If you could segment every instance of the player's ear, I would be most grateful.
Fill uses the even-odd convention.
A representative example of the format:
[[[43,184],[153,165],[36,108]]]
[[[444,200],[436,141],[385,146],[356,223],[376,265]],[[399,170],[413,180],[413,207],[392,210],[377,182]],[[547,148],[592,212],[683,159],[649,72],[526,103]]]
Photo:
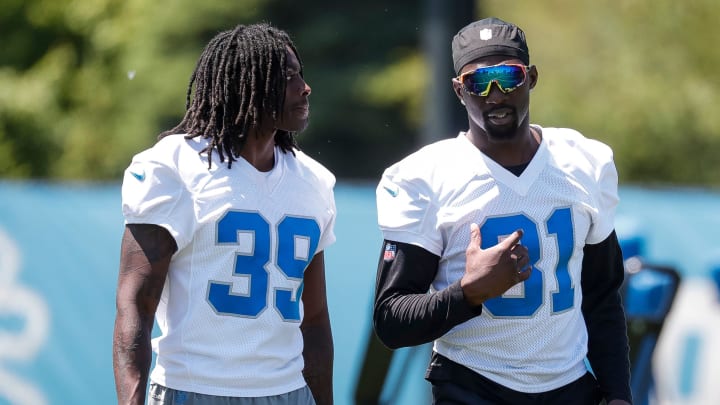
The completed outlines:
[[[451,78],[452,82],[453,90],[462,105],[466,105],[465,104],[463,97],[464,93],[463,95],[462,84],[456,79],[458,78]]]
[[[532,90],[537,84],[538,79],[539,75],[538,71],[535,65],[531,65],[528,71],[528,76],[530,80],[529,85],[529,89]]]

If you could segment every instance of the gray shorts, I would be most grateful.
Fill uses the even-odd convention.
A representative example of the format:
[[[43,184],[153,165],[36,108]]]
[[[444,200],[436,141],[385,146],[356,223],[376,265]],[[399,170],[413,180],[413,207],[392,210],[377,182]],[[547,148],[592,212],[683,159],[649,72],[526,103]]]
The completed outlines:
[[[238,397],[216,396],[180,391],[165,387],[155,383],[150,383],[148,405],[316,405],[310,390],[307,386],[288,393],[278,395],[263,397]]]

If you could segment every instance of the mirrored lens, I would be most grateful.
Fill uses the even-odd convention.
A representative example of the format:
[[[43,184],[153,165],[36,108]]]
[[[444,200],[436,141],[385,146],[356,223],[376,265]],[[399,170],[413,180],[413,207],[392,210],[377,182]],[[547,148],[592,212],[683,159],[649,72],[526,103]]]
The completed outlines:
[[[490,87],[490,83],[495,82],[498,84],[502,91],[507,92],[511,91],[523,84],[525,79],[525,68],[521,65],[498,65],[494,66],[484,67],[463,74],[462,81],[468,92],[478,95],[487,95]]]

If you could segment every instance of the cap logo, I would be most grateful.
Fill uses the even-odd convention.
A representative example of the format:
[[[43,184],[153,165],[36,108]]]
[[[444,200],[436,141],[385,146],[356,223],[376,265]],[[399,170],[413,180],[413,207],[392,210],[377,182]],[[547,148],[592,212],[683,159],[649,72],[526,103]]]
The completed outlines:
[[[484,28],[486,29],[482,29],[479,34],[480,35],[480,39],[484,41],[490,40],[492,37],[492,30],[488,28]]]

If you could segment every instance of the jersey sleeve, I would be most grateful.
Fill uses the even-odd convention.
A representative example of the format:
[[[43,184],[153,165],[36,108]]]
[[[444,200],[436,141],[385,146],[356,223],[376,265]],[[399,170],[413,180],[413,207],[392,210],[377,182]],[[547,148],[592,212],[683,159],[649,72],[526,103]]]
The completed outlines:
[[[376,199],[378,214],[378,223],[385,239],[409,244],[421,247],[433,254],[438,256],[442,254],[442,238],[437,229],[437,206],[432,199],[433,193],[428,183],[422,179],[423,170],[415,170],[417,165],[413,165],[411,161],[404,160],[392,166],[385,171],[376,189]]]
[[[156,150],[151,149],[135,156],[124,174],[122,186],[122,211],[126,224],[137,223],[158,225],[168,230],[175,240],[180,250],[190,242],[188,236],[193,234],[195,219],[192,200],[189,192],[180,177],[174,164],[154,157]]]
[[[596,181],[597,189],[595,193],[595,197],[596,209],[591,227],[587,237],[586,243],[591,244],[596,244],[605,240],[613,230],[614,226],[616,208],[619,202],[618,189],[618,175],[616,167],[614,163],[612,151],[610,147],[600,142],[593,140],[587,140],[590,144],[592,153],[590,159],[594,161],[595,170],[594,174]]]

